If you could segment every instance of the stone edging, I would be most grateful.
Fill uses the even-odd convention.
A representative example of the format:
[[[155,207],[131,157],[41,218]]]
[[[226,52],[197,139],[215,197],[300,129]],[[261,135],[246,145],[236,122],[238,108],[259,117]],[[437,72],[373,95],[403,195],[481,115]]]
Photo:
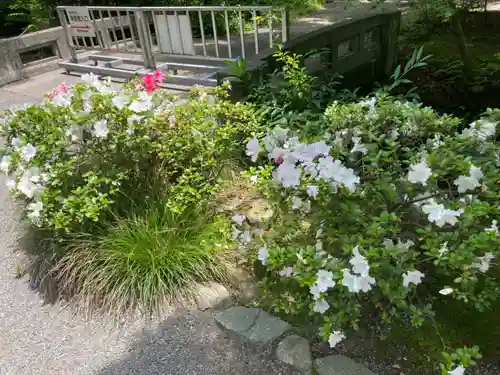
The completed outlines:
[[[305,374],[313,374],[313,368],[316,375],[377,375],[363,365],[358,363],[343,355],[332,355],[312,360],[310,345],[307,339],[294,334],[292,326],[284,321],[260,309],[237,306],[220,312],[215,315],[215,320],[219,326],[239,338],[271,351],[281,361],[298,371]]]

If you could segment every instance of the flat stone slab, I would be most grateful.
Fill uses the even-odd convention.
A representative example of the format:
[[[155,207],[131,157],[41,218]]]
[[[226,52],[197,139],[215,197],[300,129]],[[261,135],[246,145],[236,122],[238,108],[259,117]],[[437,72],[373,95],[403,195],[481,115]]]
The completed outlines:
[[[195,300],[199,309],[203,311],[211,308],[222,307],[220,306],[228,307],[232,301],[229,292],[223,285],[214,282],[207,284],[200,284],[196,285],[195,294]]]
[[[358,363],[347,357],[340,355],[333,355],[325,357],[316,359],[314,362],[314,366],[316,370],[318,375],[376,375],[376,374],[363,365]]]
[[[312,367],[312,363],[311,352],[308,340],[302,337],[295,335],[290,335],[283,339],[277,346],[276,353],[277,358],[283,362],[304,373],[308,372]]]
[[[224,329],[231,331],[241,336],[255,344],[266,346],[271,344],[292,328],[289,324],[274,316],[258,308],[249,308],[237,306],[216,314],[215,319],[217,323],[221,325]]]

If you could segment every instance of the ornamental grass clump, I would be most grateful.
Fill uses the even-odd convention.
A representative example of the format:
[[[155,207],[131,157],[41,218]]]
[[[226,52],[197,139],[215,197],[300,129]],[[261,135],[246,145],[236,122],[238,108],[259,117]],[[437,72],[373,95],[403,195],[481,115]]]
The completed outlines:
[[[182,301],[189,297],[197,283],[215,281],[228,283],[228,269],[231,259],[231,250],[234,245],[230,237],[230,222],[222,217],[213,216],[209,208],[201,206],[191,206],[179,213],[172,212],[163,202],[159,201],[143,212],[135,213],[111,225],[102,235],[81,235],[69,241],[68,250],[53,270],[63,287],[61,291],[65,294],[79,295],[90,309],[101,308],[117,312],[122,312],[135,305],[148,312],[159,312],[166,303]]]
[[[177,220],[184,223],[184,211],[208,201],[217,190],[222,179],[221,172],[242,153],[245,141],[256,128],[256,121],[252,112],[244,104],[233,104],[227,100],[229,85],[225,84],[212,90],[201,88],[194,89],[189,98],[182,100],[157,87],[165,77],[158,71],[117,88],[91,74],[82,75],[82,82],[71,86],[62,84],[47,96],[42,103],[8,110],[0,116],[0,132],[6,144],[0,155],[0,170],[6,175],[7,186],[12,196],[24,202],[25,218],[45,236],[36,255],[51,262],[57,279],[65,290],[70,286],[79,293],[90,293],[93,289],[102,301],[110,300],[115,304],[127,304],[134,300],[150,307],[155,299],[177,295],[175,288],[182,288],[195,279],[221,278],[223,263],[215,262],[217,247],[210,249],[200,244],[204,235],[211,236],[210,223],[219,221],[211,217],[210,210],[199,214],[206,224],[198,228],[199,236],[187,235],[182,243],[175,237],[187,232],[187,227],[175,226]],[[159,202],[163,217],[157,222],[148,221],[161,214],[150,208],[152,202]],[[151,233],[163,233],[156,241],[144,239]],[[199,253],[187,251],[190,246],[200,247]],[[174,235],[171,228],[180,231]]]
[[[329,124],[329,129],[316,137],[304,138],[285,128],[276,127],[262,137],[251,139],[247,145],[247,156],[259,165],[250,169],[248,174],[273,204],[274,215],[268,227],[257,236],[244,218],[234,223],[237,240],[253,254],[266,272],[263,282],[265,304],[288,317],[301,316],[319,337],[334,347],[366,321],[400,322],[418,328],[434,317],[434,306],[448,299],[454,299],[475,308],[479,313],[494,306],[500,290],[496,260],[499,256],[500,236],[498,231],[500,187],[500,147],[496,141],[500,110],[490,110],[462,132],[460,119],[449,116],[439,116],[431,109],[412,102],[401,101],[382,93],[365,100],[353,103],[333,103],[325,111],[321,124]],[[469,347],[444,356],[439,371],[444,375],[460,375],[480,357],[477,347]],[[241,231],[251,234],[243,239]]]

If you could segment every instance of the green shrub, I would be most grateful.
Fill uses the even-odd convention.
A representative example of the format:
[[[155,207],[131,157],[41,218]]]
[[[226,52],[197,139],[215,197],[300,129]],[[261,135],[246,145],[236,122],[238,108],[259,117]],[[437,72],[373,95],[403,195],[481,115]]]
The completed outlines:
[[[32,267],[32,277],[39,281],[47,271],[58,281],[57,288],[67,296],[74,294],[82,296],[92,305],[100,305],[118,312],[135,303],[148,311],[157,307],[163,299],[173,299],[186,294],[195,281],[224,280],[226,269],[225,257],[230,244],[225,235],[226,222],[202,207],[218,189],[225,169],[244,157],[244,143],[251,133],[257,130],[255,115],[244,105],[226,101],[228,84],[212,90],[195,88],[188,99],[180,100],[162,90],[155,90],[157,80],[163,79],[163,74],[156,72],[140,81],[136,79],[117,90],[92,75],[83,76],[84,82],[70,87],[61,85],[40,104],[9,110],[0,118],[1,134],[7,144],[0,154],[0,169],[7,174],[7,185],[13,197],[25,202],[25,215],[40,235],[33,251],[38,268]]]
[[[500,238],[498,231],[500,187],[498,183],[500,146],[495,142],[499,111],[491,110],[461,133],[461,119],[448,116],[438,116],[433,110],[414,103],[396,100],[383,93],[355,103],[333,103],[325,112],[323,123],[330,124],[329,131],[314,137],[297,137],[294,132],[277,127],[263,137],[249,141],[247,154],[255,161],[261,160],[264,164],[247,172],[251,176],[259,176],[259,184],[274,206],[274,216],[263,240],[256,238],[251,245],[267,272],[263,282],[266,300],[275,310],[288,316],[300,316],[333,347],[367,320],[379,319],[386,323],[399,321],[417,328],[434,317],[433,304],[448,299],[455,299],[481,312],[492,307],[500,291],[499,275],[494,261],[499,255]],[[461,373],[462,367],[472,366],[480,355],[475,346],[444,357],[441,369],[443,375]]]
[[[234,152],[255,127],[253,116],[244,105],[231,103],[225,100],[226,89],[219,88],[212,93],[220,99],[209,95],[204,89],[197,89],[187,101],[181,102],[164,91],[145,92],[137,90],[134,85],[129,85],[117,92],[91,75],[86,75],[87,84],[77,84],[72,87],[62,86],[40,105],[32,105],[15,111],[9,110],[3,118],[1,132],[8,146],[2,151],[1,169],[9,176],[8,185],[13,195],[26,200],[27,217],[37,226],[65,232],[90,230],[91,226],[108,221],[110,209],[121,214],[132,204],[141,203],[145,196],[165,191],[169,192],[168,206],[176,212],[193,203],[210,196],[217,188],[219,174],[228,159],[234,156]]]
[[[213,217],[208,207],[196,206],[190,207],[179,213],[173,213],[164,202],[151,202],[151,207],[144,212],[131,214],[129,218],[122,219],[113,224],[102,235],[86,234],[69,241],[68,250],[52,271],[62,286],[62,293],[80,296],[91,307],[105,308],[112,311],[123,311],[127,308],[136,305],[148,312],[154,312],[160,310],[162,303],[174,300],[181,300],[189,295],[196,283],[212,281],[227,282],[228,265],[231,258],[232,241],[229,235],[231,229],[229,221],[221,217]]]

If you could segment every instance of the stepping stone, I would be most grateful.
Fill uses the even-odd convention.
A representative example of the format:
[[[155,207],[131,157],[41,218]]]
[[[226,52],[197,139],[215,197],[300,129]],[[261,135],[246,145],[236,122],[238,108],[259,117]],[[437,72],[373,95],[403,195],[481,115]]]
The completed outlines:
[[[277,358],[283,362],[304,373],[306,373],[311,369],[312,365],[311,351],[308,340],[302,337],[295,335],[290,335],[283,339],[277,346],[276,353]]]
[[[333,355],[325,357],[316,359],[314,362],[314,366],[316,370],[318,375],[376,375],[376,374],[363,365],[356,362],[347,357],[340,355]]]
[[[258,308],[248,308],[237,306],[216,314],[215,319],[217,323],[221,325],[224,329],[231,331],[255,344],[265,346],[270,345],[282,336],[286,332],[292,328],[289,324],[274,316]]]
[[[199,309],[203,311],[211,308],[222,307],[220,306],[228,307],[232,301],[229,292],[223,285],[213,282],[207,284],[197,284],[195,290],[195,300]]]

